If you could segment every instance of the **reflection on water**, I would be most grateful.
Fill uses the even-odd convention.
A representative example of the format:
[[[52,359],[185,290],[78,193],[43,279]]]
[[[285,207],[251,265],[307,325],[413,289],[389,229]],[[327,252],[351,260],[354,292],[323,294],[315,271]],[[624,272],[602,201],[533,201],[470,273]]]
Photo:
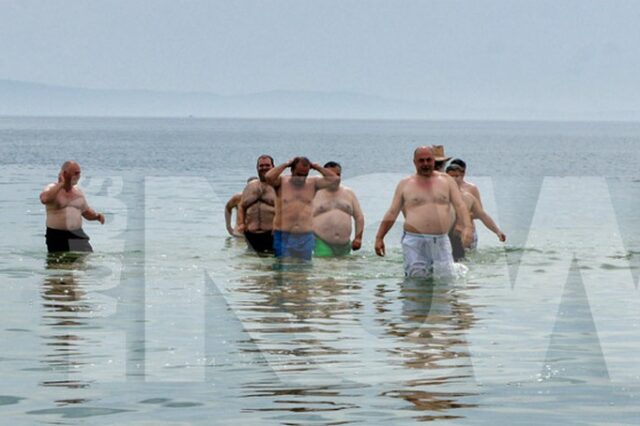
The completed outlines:
[[[350,413],[370,409],[372,392],[398,408],[421,412],[410,416],[420,420],[456,418],[455,409],[475,406],[463,400],[477,393],[464,334],[474,323],[473,310],[455,290],[455,283],[437,283],[431,280],[407,279],[400,283],[340,278],[348,275],[349,260],[303,268],[286,266],[273,271],[266,262],[260,264],[261,271],[255,275],[256,265],[250,262],[241,273],[243,279],[234,284],[234,296],[238,301],[236,310],[252,340],[246,351],[259,351],[276,374],[274,381],[249,381],[244,384],[245,398],[255,400],[255,408],[250,406],[244,411],[314,414],[324,421],[346,421],[342,416],[332,417],[331,412]]]
[[[422,420],[457,418],[461,416],[447,412],[454,409],[476,406],[461,402],[462,397],[474,396],[474,392],[445,391],[449,388],[463,389],[466,384],[474,384],[474,379],[470,357],[464,335],[466,330],[473,326],[474,320],[471,306],[461,300],[452,283],[439,282],[429,279],[406,278],[400,285],[401,314],[396,320],[391,316],[387,319],[383,316],[380,321],[389,336],[395,337],[395,347],[389,351],[406,369],[414,369],[416,378],[404,381],[401,388],[385,392],[384,395],[403,399],[413,404],[417,410],[435,413],[416,417]],[[381,288],[377,293],[380,298],[379,307],[389,303]]]
[[[85,363],[82,359],[87,357],[82,351],[81,343],[85,340],[77,334],[78,328],[86,325],[82,315],[91,311],[91,306],[83,301],[86,292],[76,278],[75,274],[85,268],[85,261],[87,254],[77,253],[58,253],[47,255],[47,269],[49,273],[45,277],[41,291],[43,310],[43,325],[50,331],[43,336],[47,350],[42,361],[50,367],[51,371],[56,372],[56,377],[65,377],[57,379],[41,381],[41,385],[47,387],[62,387],[74,389],[90,387],[90,382],[76,378],[78,371]],[[64,404],[83,403],[86,399],[79,398],[56,401]]]

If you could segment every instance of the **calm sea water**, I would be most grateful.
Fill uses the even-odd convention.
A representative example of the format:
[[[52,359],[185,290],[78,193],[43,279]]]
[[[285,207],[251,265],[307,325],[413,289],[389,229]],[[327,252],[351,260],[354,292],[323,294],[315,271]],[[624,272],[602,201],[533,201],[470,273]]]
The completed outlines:
[[[0,118],[0,193],[4,230],[0,245],[0,276],[4,292],[0,302],[0,415],[12,424],[350,424],[438,422],[458,424],[637,423],[640,392],[640,368],[635,361],[640,345],[640,229],[639,198],[640,123],[524,123],[56,118]],[[311,267],[276,268],[272,260],[248,254],[242,241],[226,236],[222,206],[254,171],[255,157],[268,152],[280,162],[299,154],[321,163],[334,159],[342,163],[344,183],[356,190],[366,217],[364,249],[345,259],[315,259]],[[509,237],[503,245],[479,223],[480,247],[465,263],[470,269],[466,277],[452,282],[416,281],[403,279],[399,222],[386,238],[389,256],[379,259],[373,252],[373,237],[399,178],[412,172],[411,155],[416,145],[445,144],[446,153],[467,160],[469,179],[479,184],[485,207]],[[44,243],[44,211],[36,197],[44,185],[54,180],[61,162],[72,157],[83,166],[82,185],[93,207],[107,214],[107,225],[85,224],[96,253],[69,262],[47,259]]]

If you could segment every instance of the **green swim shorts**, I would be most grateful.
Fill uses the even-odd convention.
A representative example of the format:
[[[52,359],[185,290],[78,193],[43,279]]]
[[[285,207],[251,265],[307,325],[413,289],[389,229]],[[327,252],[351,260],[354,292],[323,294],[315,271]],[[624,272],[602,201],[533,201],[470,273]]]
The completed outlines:
[[[351,241],[344,244],[335,245],[327,243],[321,239],[316,235],[315,242],[314,255],[317,257],[324,257],[345,256],[351,253]]]

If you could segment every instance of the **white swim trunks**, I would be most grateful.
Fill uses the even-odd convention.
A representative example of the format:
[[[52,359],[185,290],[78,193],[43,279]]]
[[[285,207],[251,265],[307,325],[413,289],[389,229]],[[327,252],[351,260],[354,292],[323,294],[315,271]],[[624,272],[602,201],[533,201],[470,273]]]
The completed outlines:
[[[449,236],[445,234],[438,235],[409,233],[405,231],[401,241],[403,249],[405,275],[411,277],[456,278],[462,271],[460,267],[465,265],[454,264]]]

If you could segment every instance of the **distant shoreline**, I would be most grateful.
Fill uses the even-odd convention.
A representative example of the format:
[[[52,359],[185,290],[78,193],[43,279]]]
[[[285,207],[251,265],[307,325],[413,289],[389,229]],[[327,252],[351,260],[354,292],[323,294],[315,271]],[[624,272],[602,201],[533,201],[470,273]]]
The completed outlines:
[[[455,104],[438,100],[415,100],[397,99],[357,92],[334,92],[278,90],[236,95],[222,95],[206,92],[184,92],[143,90],[91,89],[50,85],[39,83],[0,79],[0,116],[21,117],[73,117],[192,118],[290,120],[377,120],[410,121],[569,122],[640,122],[640,107],[636,110],[636,105],[624,105],[619,109],[598,109],[594,105],[577,103],[573,109],[566,105],[476,105],[472,106]]]
[[[634,120],[617,119],[605,120],[577,119],[482,119],[467,118],[455,119],[445,118],[441,119],[419,118],[355,118],[333,117],[260,117],[209,116],[190,116],[168,115],[164,116],[144,115],[36,115],[0,114],[0,119],[103,119],[126,120],[186,120],[203,121],[214,120],[237,121],[315,121],[319,122],[328,121],[361,122],[412,122],[453,123],[478,123],[495,124],[499,123],[512,124],[542,124],[546,123],[559,124],[640,124],[640,119]]]

